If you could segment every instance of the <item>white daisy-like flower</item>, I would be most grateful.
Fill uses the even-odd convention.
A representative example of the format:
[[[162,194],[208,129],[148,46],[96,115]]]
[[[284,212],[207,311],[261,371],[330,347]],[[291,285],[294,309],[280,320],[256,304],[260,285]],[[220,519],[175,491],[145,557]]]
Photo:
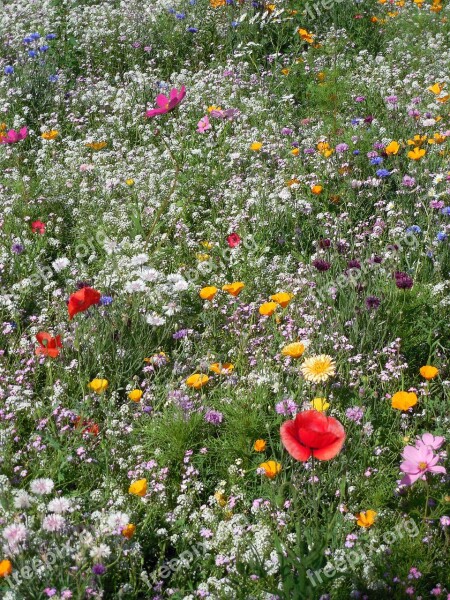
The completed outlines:
[[[27,534],[27,529],[23,524],[19,523],[15,523],[8,526],[4,529],[2,533],[2,537],[6,540],[10,548],[13,549],[17,547],[21,542],[25,541]]]

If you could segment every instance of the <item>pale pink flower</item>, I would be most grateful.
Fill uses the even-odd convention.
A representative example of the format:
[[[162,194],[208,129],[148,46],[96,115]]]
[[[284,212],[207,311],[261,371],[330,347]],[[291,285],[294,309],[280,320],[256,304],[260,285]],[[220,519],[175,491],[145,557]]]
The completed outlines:
[[[425,445],[418,447],[406,446],[402,454],[403,458],[405,459],[400,466],[401,471],[405,474],[401,481],[401,485],[411,485],[420,478],[426,480],[425,475],[427,472],[436,473],[446,473],[446,469],[442,466],[438,466],[437,463],[440,457],[434,454],[431,448]]]
[[[434,436],[429,433],[424,433],[416,442],[416,447],[419,448],[422,446],[425,446],[435,450],[437,450],[444,444],[445,438],[441,436]]]
[[[208,116],[204,116],[198,123],[196,132],[200,133],[204,133],[208,130],[211,129],[211,124],[210,124]]]

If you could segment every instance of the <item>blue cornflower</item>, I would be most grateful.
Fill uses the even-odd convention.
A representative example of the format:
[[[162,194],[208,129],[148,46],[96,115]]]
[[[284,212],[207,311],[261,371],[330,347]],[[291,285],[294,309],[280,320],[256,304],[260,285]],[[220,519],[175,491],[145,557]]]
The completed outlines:
[[[418,225],[411,225],[413,226],[409,226],[406,230],[406,232],[411,233],[415,233],[419,234],[423,231],[421,229]]]
[[[50,82],[54,83],[58,81],[58,75],[50,75],[48,79],[49,81]]]
[[[48,45],[44,45],[38,48],[40,52],[46,52],[49,48],[49,46]]]
[[[191,5],[195,5],[196,4],[196,0],[189,0],[189,4]]]
[[[239,24],[239,22],[237,21],[232,21],[231,24],[232,27],[237,27]]]
[[[354,150],[353,153],[353,155],[359,155],[360,153],[360,151],[358,150]]]
[[[370,164],[373,165],[378,165],[382,164],[383,160],[383,158],[381,157],[375,157],[370,160]]]
[[[351,120],[351,124],[354,125],[359,125],[362,121],[362,119],[360,118],[355,118]]]
[[[198,32],[198,28],[193,27],[189,27],[188,26],[187,31],[191,33],[196,33]]]
[[[35,58],[37,56],[37,52],[33,50],[29,50],[28,52],[28,56],[31,58]]]
[[[175,14],[176,12],[177,11],[173,8],[169,8],[168,11],[170,14]]]
[[[100,301],[100,305],[105,306],[109,305],[113,302],[113,298],[110,296],[101,296]]]
[[[5,66],[4,71],[4,73],[8,75],[8,74],[12,74],[14,73],[14,69],[13,67],[8,65],[9,66]]]
[[[32,40],[36,40],[40,39],[41,35],[37,32],[30,34],[30,36],[29,36]]]
[[[447,206],[442,208],[441,213],[447,216],[450,216],[450,206]]]
[[[47,40],[52,40],[56,38],[56,34],[52,33],[50,33],[45,36],[46,41]]]
[[[34,40],[29,36],[28,36],[23,39],[23,43],[26,44],[30,43]]]
[[[381,178],[385,178],[390,176],[390,171],[386,169],[380,169],[376,171],[376,175]]]
[[[176,16],[177,19],[182,20],[184,19],[186,15],[183,13],[177,13]]]
[[[443,232],[439,232],[436,237],[437,240],[441,242],[446,240],[448,236]]]

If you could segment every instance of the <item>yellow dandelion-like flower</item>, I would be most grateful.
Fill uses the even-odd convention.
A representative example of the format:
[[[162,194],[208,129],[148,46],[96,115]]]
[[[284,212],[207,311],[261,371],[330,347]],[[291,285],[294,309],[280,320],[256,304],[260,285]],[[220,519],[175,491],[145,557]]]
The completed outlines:
[[[334,360],[331,356],[322,354],[323,355],[316,355],[304,361],[300,368],[305,380],[315,383],[322,383],[327,381],[331,377],[335,375],[336,366]]]

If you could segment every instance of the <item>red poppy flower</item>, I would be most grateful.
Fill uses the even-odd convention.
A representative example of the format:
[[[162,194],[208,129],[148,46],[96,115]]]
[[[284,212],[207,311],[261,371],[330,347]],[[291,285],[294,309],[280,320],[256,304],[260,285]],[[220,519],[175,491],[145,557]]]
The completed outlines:
[[[234,248],[238,246],[240,244],[241,240],[240,236],[236,233],[232,233],[226,237],[227,241],[227,242],[230,248]]]
[[[70,321],[77,313],[87,310],[91,305],[99,304],[101,296],[100,292],[92,288],[88,287],[84,287],[69,296],[68,308],[69,318]]]
[[[315,410],[309,410],[297,414],[294,420],[286,421],[281,427],[280,433],[282,442],[285,447],[291,456],[297,460],[304,462],[312,456],[320,460],[329,460],[335,457],[341,450],[347,436],[341,423],[335,419]]]
[[[39,332],[36,336],[37,341],[40,345],[35,350],[35,354],[40,355],[49,356],[53,358],[57,357],[60,351],[59,349],[62,348],[61,337],[59,336],[53,337],[47,332]]]
[[[46,226],[47,225],[39,220],[38,220],[31,223],[32,232],[35,233],[42,235],[45,233]]]

